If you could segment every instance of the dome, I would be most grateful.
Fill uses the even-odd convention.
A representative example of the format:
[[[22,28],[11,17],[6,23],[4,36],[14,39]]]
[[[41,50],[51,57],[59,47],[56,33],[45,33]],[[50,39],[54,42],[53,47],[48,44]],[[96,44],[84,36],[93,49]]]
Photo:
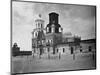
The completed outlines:
[[[43,15],[39,14],[36,20],[35,21],[35,22],[40,21],[44,22],[43,18],[42,20],[42,16]]]

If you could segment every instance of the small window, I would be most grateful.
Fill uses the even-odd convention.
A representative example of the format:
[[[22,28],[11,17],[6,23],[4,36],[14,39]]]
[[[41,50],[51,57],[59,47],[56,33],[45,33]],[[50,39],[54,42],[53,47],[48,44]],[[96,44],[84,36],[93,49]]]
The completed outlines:
[[[52,41],[51,39],[51,43],[54,43]]]
[[[40,41],[38,41],[38,44],[40,44]]]
[[[49,44],[49,39],[48,42]]]
[[[57,47],[57,54],[59,50]]]
[[[65,48],[63,48],[63,54],[65,52]]]
[[[36,27],[37,29],[37,25],[36,23]]]
[[[38,23],[38,29],[40,27],[40,23]]]
[[[37,36],[37,31],[35,34],[36,38]]]
[[[41,23],[41,27],[42,29],[42,25]]]

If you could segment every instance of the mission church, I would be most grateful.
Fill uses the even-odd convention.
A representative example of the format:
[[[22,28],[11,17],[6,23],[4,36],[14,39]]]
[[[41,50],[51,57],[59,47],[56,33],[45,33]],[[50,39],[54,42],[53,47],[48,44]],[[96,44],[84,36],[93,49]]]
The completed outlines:
[[[44,26],[44,22],[46,22],[42,19],[40,14],[39,13],[39,18],[35,20],[35,23],[36,27],[37,28],[33,29],[32,34],[32,55],[38,54],[42,55],[43,54],[47,54],[49,53],[54,54],[59,53],[64,54],[68,53],[69,54],[71,53],[70,48],[73,47],[79,46],[80,44],[81,37],[70,34],[72,33],[70,32],[64,34],[63,31],[63,29],[61,25],[59,23],[59,14],[54,12],[50,12],[52,13],[49,13],[49,22],[46,26],[45,28]]]

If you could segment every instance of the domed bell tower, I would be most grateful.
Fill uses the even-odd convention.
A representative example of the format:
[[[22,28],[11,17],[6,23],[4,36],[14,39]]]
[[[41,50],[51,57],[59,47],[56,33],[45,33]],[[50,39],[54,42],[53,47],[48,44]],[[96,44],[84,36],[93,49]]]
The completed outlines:
[[[59,17],[59,14],[58,14],[54,12],[53,12],[49,14],[49,24],[47,24],[46,29],[46,40],[49,41],[50,45],[50,48],[53,48],[50,50],[53,50],[53,54],[55,54],[56,51],[55,50],[56,45],[60,43],[61,43],[62,39],[62,33],[63,29],[62,29],[60,24],[59,23],[59,19],[58,21]],[[51,43],[51,41],[52,41],[52,42]],[[47,43],[48,43],[48,42],[47,41]]]
[[[35,20],[35,23],[36,27],[37,28],[33,29],[32,34],[32,47],[33,53],[37,53],[36,52],[40,53],[40,56],[43,52],[43,48],[42,50],[43,43],[45,42],[45,37],[44,30],[45,32],[44,25],[44,21],[41,17],[41,14],[39,14],[39,18]]]
[[[49,33],[53,33],[51,32],[56,33],[58,33],[62,31],[61,29],[61,25],[59,23],[59,19],[58,21],[59,17],[58,19],[59,16],[60,15],[54,12],[53,12],[49,14],[49,23],[46,28],[46,33],[48,34]]]

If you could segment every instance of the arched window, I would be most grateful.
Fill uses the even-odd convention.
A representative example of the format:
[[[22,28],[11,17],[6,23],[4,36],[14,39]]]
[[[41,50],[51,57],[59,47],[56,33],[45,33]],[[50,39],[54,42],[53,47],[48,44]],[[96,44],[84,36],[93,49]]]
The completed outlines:
[[[63,30],[63,28],[59,27],[59,32],[62,32]]]
[[[40,28],[40,23],[38,23],[38,28]]]

